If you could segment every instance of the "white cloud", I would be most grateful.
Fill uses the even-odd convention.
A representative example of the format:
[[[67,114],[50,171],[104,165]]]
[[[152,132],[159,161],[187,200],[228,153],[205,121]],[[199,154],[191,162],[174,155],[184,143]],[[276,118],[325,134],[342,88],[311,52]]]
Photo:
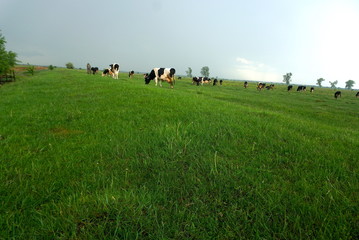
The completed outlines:
[[[252,64],[252,62],[244,58],[238,57],[237,57],[236,61],[243,64]]]
[[[275,82],[279,82],[283,79],[281,79],[281,75],[277,73],[275,69],[265,64],[246,59],[247,58],[237,57],[236,60],[237,63],[236,68],[236,74],[237,78],[244,80],[264,81]]]

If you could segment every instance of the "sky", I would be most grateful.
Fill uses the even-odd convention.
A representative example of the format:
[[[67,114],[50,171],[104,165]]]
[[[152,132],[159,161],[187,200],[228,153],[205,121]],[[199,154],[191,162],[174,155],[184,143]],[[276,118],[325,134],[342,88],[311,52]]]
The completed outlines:
[[[53,0],[0,0],[0,31],[7,41],[5,50],[16,52],[20,61],[25,64],[64,66],[70,61],[77,68],[86,68],[87,63],[103,69],[112,63],[119,63],[121,71],[149,72],[153,67],[174,67],[177,74],[184,75],[190,66],[193,76],[200,76],[202,66],[209,66],[210,77],[267,82],[282,82],[284,74],[292,72],[292,84],[316,85],[317,79],[324,78],[323,86],[330,86],[330,82],[338,81],[337,87],[345,87],[345,81],[355,80],[354,88],[359,88],[359,0],[175,0]]]

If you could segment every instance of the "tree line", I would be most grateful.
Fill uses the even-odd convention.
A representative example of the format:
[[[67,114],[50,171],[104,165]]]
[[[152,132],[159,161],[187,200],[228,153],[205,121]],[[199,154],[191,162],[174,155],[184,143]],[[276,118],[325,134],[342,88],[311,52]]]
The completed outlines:
[[[291,79],[291,78],[293,74],[291,73],[285,73],[287,74],[283,75],[283,82],[289,85],[292,80]],[[355,82],[356,81],[350,80],[349,80],[345,82],[345,88],[349,89],[350,90],[354,86]],[[317,86],[322,87],[322,82],[326,81],[325,80],[324,78],[318,78],[317,81],[316,85],[319,85]],[[331,84],[331,88],[336,88],[336,86],[338,83],[337,79],[336,81],[331,82],[330,80],[329,83]]]
[[[205,67],[202,67],[200,72],[203,77],[209,77],[210,73],[209,75],[209,67],[207,66],[203,66]],[[188,67],[188,70],[186,72],[186,76],[190,78],[194,77],[192,75],[192,68],[190,67]]]

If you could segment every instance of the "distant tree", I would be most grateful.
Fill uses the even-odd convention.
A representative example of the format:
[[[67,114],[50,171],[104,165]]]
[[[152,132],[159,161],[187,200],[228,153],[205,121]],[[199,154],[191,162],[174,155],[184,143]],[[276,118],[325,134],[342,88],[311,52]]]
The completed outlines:
[[[53,65],[49,65],[48,69],[51,70],[55,69],[54,68],[54,66]]]
[[[209,77],[209,67],[207,66],[203,66],[205,67],[202,67],[201,71],[201,75],[205,77]]]
[[[317,85],[320,87],[322,87],[322,82],[326,80],[322,78],[318,78],[320,79],[317,79]]]
[[[11,51],[6,51],[5,45],[6,41],[5,39],[0,32],[0,74],[4,74],[8,72],[10,69],[11,68],[15,66],[15,64],[19,61],[16,59],[17,55],[17,54]]]
[[[189,66],[187,72],[186,70],[187,77],[192,78],[192,70]]]
[[[74,69],[74,67],[73,63],[69,62],[67,63],[66,64],[66,68],[69,69]]]
[[[330,85],[331,83],[331,88],[336,88],[336,86],[338,83],[337,79],[336,81],[333,82],[329,81]]]
[[[29,62],[27,65],[29,66],[26,68],[27,73],[32,74],[30,75],[34,75],[35,71],[35,67],[34,66],[30,66]]]
[[[288,73],[284,75],[283,76],[283,82],[285,82],[288,86],[292,80],[291,81],[292,73]]]
[[[351,80],[347,80],[349,81],[345,82],[346,84],[345,88],[350,89],[348,90],[352,89],[353,85],[354,87],[355,81]]]

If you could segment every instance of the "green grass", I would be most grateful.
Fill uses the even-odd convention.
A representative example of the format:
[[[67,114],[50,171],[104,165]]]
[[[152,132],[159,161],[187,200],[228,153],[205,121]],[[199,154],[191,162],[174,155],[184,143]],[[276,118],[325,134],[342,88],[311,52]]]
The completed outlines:
[[[175,88],[171,90],[166,82],[162,88],[144,84],[143,77],[138,74],[133,80],[120,73],[120,80],[86,74],[84,70],[56,70],[36,72],[34,76],[23,76],[16,82],[3,85],[0,91],[0,239],[261,239],[357,239],[359,235],[358,183],[359,127],[359,100],[352,91],[342,90],[342,98],[334,100],[334,90],[316,88],[315,92],[287,92],[284,85],[279,85],[272,91],[257,91],[253,82],[247,90],[242,87],[242,82],[225,81],[223,86],[193,86],[188,79],[177,80]]]

